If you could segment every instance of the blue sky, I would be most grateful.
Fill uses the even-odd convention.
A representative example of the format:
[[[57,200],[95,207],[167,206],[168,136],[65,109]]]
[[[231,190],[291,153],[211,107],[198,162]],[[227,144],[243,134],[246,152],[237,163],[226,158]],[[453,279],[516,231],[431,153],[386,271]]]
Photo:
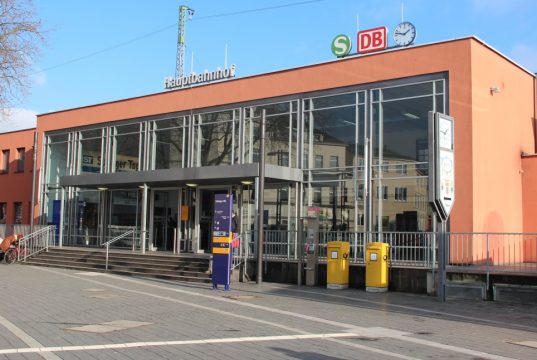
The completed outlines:
[[[46,30],[47,43],[36,60],[30,94],[15,105],[12,117],[0,125],[1,132],[34,126],[36,114],[98,103],[163,91],[163,78],[174,74],[176,53],[178,8],[183,3],[196,11],[192,19],[186,24],[186,72],[212,70],[224,65],[226,44],[228,49],[228,64],[236,64],[238,77],[284,69],[334,59],[329,47],[334,35],[347,33],[355,42],[358,16],[360,30],[387,25],[391,44],[394,27],[401,21],[401,4],[404,4],[404,20],[414,23],[418,31],[415,45],[474,35],[533,72],[537,72],[537,28],[535,24],[537,0],[459,0],[445,1],[411,0],[326,0],[322,1],[290,0],[228,1],[202,0],[33,0],[37,14],[42,20]],[[192,51],[195,59],[191,65]]]

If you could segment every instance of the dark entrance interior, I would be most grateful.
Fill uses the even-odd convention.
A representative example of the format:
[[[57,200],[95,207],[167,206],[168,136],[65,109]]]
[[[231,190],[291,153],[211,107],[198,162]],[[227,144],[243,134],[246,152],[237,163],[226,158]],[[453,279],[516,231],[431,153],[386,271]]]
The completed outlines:
[[[160,251],[173,251],[174,232],[177,227],[178,221],[178,190],[158,190],[154,192],[153,228],[153,246],[157,248]]]

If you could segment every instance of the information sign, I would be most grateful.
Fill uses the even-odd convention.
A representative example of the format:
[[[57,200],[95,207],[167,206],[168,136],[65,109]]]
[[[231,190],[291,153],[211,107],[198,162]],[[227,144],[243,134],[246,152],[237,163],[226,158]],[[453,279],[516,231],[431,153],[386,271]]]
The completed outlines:
[[[232,262],[231,240],[232,216],[232,195],[226,194],[215,194],[213,220],[212,229],[213,227],[212,250],[213,261],[212,264],[212,278],[213,288],[215,289],[220,285],[225,285],[225,290],[229,290],[230,280],[230,274]]]

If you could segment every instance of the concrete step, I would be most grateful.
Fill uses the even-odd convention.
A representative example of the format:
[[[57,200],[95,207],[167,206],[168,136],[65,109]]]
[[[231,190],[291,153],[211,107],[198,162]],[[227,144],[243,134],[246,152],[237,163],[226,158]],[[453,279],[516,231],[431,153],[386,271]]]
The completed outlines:
[[[142,267],[147,266],[165,269],[172,268],[177,270],[196,271],[206,270],[209,266],[209,261],[200,262],[182,261],[175,260],[171,261],[158,261],[142,258],[139,256],[134,258],[114,257],[109,257],[109,264],[124,265],[132,264]],[[62,261],[76,261],[89,264],[103,264],[105,261],[105,257],[100,256],[84,257],[77,257],[69,256],[69,254],[49,253],[44,253],[38,256],[41,261],[61,262]]]
[[[209,260],[207,256],[162,254],[157,255],[151,254],[141,254],[125,252],[109,252],[108,272],[121,275],[155,278],[179,281],[190,281],[207,283],[211,281],[211,275],[206,273],[209,267]],[[27,260],[26,264],[30,265],[52,267],[86,271],[105,272],[105,252],[99,249],[89,249],[51,248],[48,252],[44,252]]]
[[[108,272],[113,274],[127,276],[136,276],[140,277],[164,279],[168,280],[190,282],[206,283],[210,283],[211,281],[210,275],[205,274],[204,273],[205,277],[197,276],[192,276],[176,274],[146,273],[133,271],[121,270],[109,271]],[[34,263],[25,263],[28,265],[58,268],[91,272],[107,272],[104,267],[100,268],[94,267],[85,267],[77,265],[61,264],[53,264],[46,262],[42,263],[36,262]]]
[[[493,291],[493,297],[494,301],[498,301],[512,303],[537,305],[537,286],[533,285],[522,285],[512,284],[496,283],[492,285]]]
[[[194,277],[209,277],[206,273],[208,267],[198,269],[190,270],[172,267],[161,267],[147,265],[147,266],[131,263],[123,263],[121,264],[109,262],[108,270],[111,272],[122,271],[132,272],[156,275],[160,274],[185,276]],[[87,261],[81,262],[74,259],[44,259],[39,257],[37,258],[28,259],[27,264],[32,265],[41,266],[45,264],[58,267],[69,266],[74,268],[79,267],[86,269],[105,269],[105,265],[104,261]]]
[[[117,252],[111,251],[109,254],[109,258],[140,258],[141,255],[143,259],[167,262],[180,261],[187,261],[204,263],[208,262],[210,257],[206,255],[180,254],[175,255],[173,254],[144,254],[128,252]],[[105,251],[103,250],[90,249],[86,250],[74,249],[74,250],[62,248],[50,248],[47,254],[68,254],[69,256],[92,257],[105,257]]]
[[[459,299],[482,300],[487,300],[486,283],[482,282],[455,281],[454,281],[446,281],[446,298]]]

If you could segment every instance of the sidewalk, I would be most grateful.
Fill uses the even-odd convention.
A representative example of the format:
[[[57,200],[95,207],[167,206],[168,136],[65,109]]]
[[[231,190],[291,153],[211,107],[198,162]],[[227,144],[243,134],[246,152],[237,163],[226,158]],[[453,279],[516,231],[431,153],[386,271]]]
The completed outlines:
[[[0,287],[0,358],[13,359],[259,359],[414,359],[418,358],[497,359],[528,359],[537,357],[537,348],[514,343],[525,341],[525,345],[537,344],[537,307],[486,302],[454,301],[442,304],[432,297],[398,293],[373,294],[353,289],[340,291],[275,284],[232,284],[231,291],[211,290],[210,284],[198,285],[29,266],[0,264],[0,271],[7,280]]]

